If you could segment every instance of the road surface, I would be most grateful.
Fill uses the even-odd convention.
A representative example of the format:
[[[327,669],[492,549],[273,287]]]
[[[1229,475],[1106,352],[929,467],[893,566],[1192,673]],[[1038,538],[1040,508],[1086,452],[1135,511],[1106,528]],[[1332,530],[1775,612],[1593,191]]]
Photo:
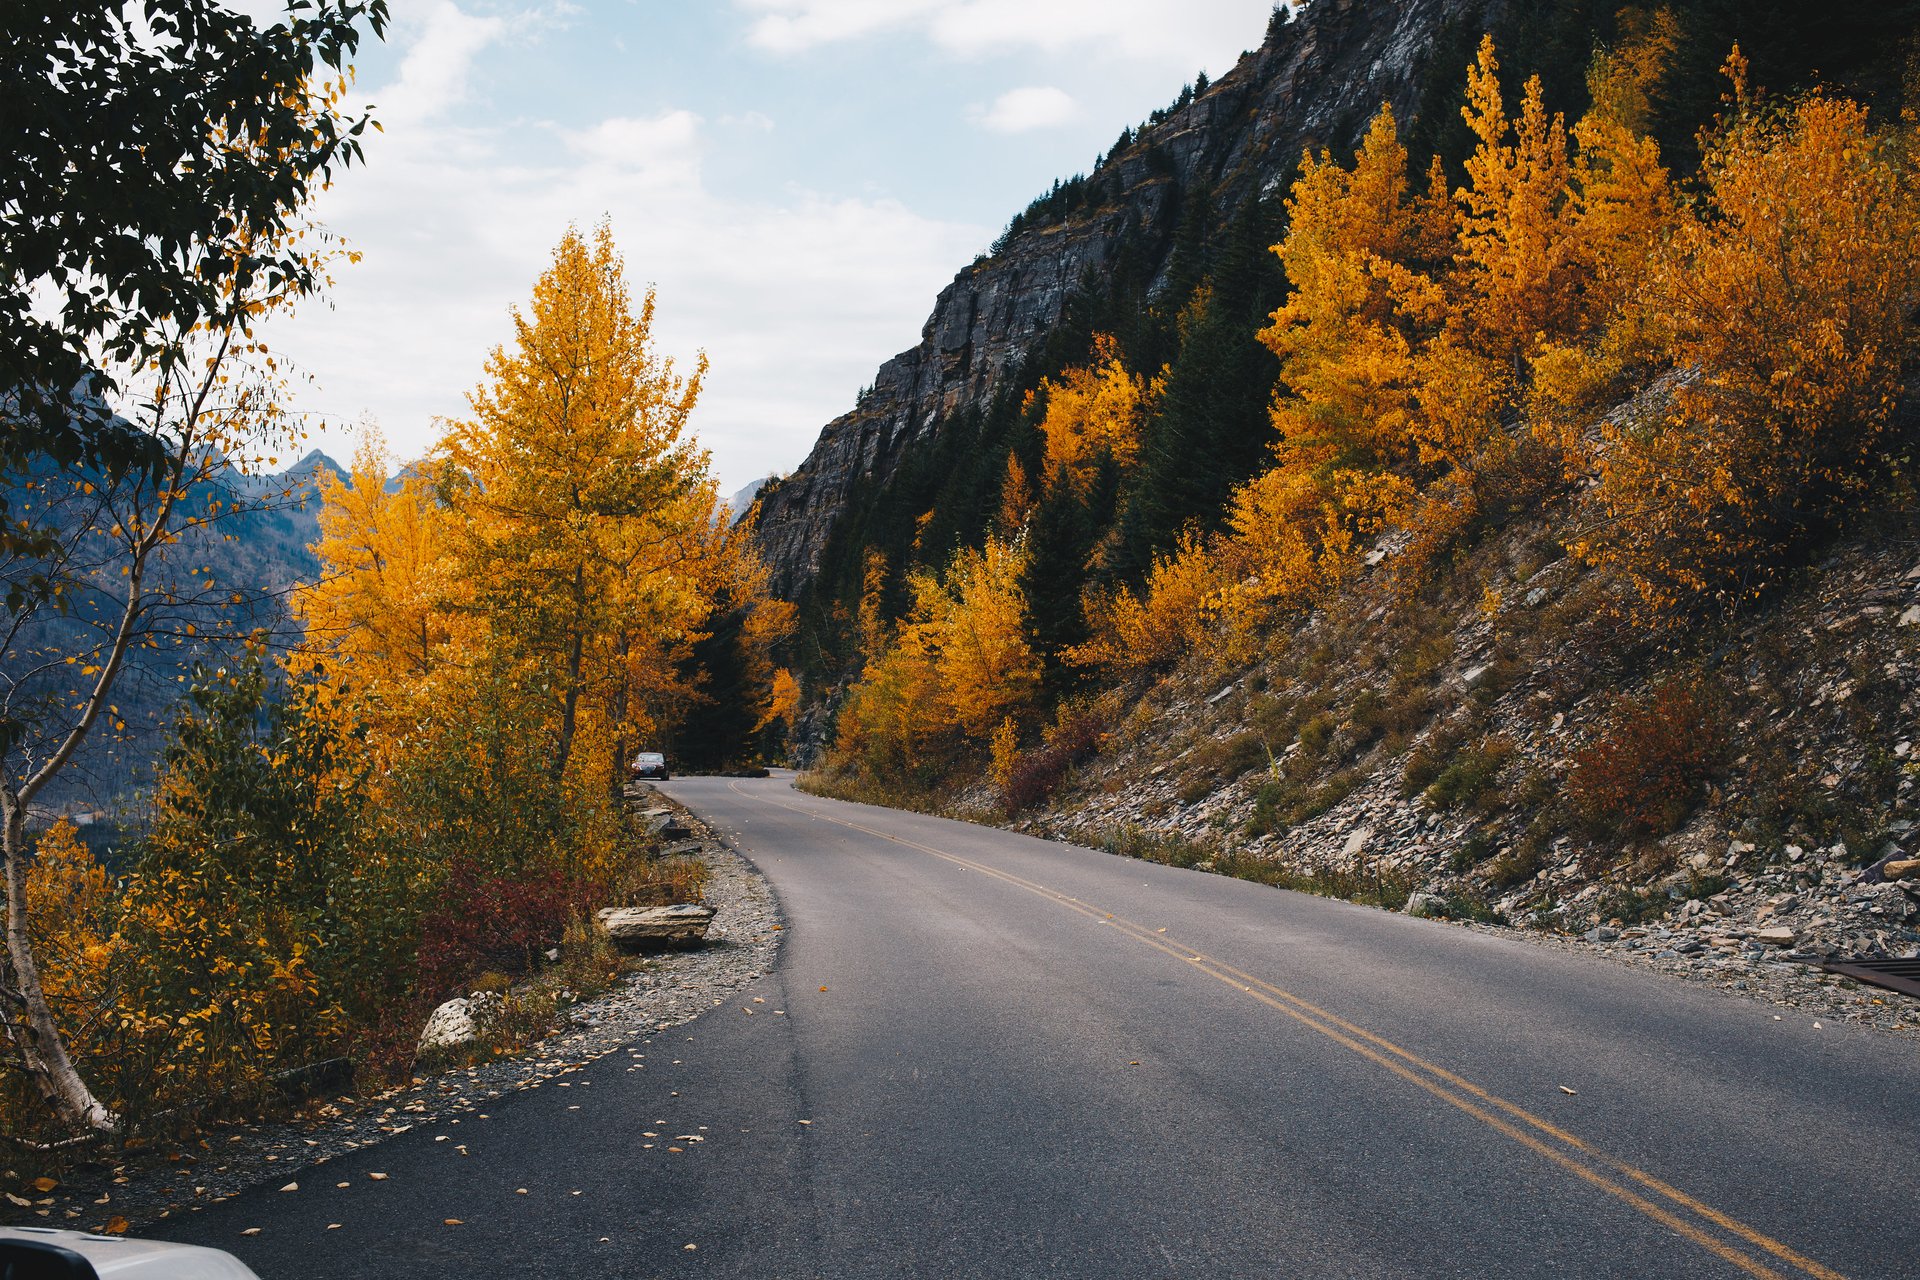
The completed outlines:
[[[1911,1045],[1593,959],[1402,916],[917,815],[806,797],[783,780],[694,779],[666,786],[767,873],[789,922],[777,972],[709,1015],[576,1072],[572,1089],[542,1088],[491,1104],[488,1120],[426,1127],[308,1173],[314,1194],[258,1190],[173,1224],[162,1234],[231,1249],[269,1279],[396,1276],[1165,1277],[1920,1277],[1920,1056]]]

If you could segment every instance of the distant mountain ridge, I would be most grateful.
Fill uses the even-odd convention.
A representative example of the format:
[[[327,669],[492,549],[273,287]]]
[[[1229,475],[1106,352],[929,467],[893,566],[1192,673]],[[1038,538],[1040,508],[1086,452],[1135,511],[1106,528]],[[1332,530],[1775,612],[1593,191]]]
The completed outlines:
[[[1460,23],[1485,21],[1505,7],[1471,0],[1315,0],[1290,21],[1277,11],[1260,48],[1246,54],[1231,71],[1123,139],[1072,191],[1081,205],[1060,217],[1019,219],[995,250],[962,270],[940,294],[917,344],[881,366],[870,389],[852,410],[827,424],[804,463],[761,494],[755,529],[777,591],[792,598],[804,592],[821,566],[822,551],[859,482],[884,482],[910,452],[968,410],[981,411],[1050,332],[1084,281],[1110,273],[1124,255],[1143,256],[1155,278],[1163,278],[1174,258],[1184,196],[1208,192],[1211,218],[1221,224],[1249,197],[1272,194],[1293,173],[1304,147],[1350,150],[1383,100],[1405,119],[1413,114],[1441,35]]]

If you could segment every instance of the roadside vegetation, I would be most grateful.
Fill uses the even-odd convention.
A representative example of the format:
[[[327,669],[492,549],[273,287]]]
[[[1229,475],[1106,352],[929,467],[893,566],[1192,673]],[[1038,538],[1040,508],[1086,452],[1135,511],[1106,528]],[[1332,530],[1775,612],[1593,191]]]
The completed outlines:
[[[232,536],[263,474],[301,439],[282,403],[278,361],[255,334],[262,318],[319,296],[344,256],[307,218],[309,200],[356,151],[365,118],[343,115],[340,73],[362,30],[383,31],[386,5],[324,4],[268,29],[199,0],[156,3],[153,47],[80,11],[35,33],[47,58],[86,66],[126,94],[175,94],[181,156],[218,153],[229,187],[168,168],[173,151],[141,157],[149,183],[191,186],[174,204],[76,192],[156,255],[142,266],[76,240],[9,261],[10,303],[49,281],[96,283],[119,301],[98,314],[76,302],[49,332],[4,311],[7,352],[4,680],[0,682],[0,802],[4,802],[7,956],[0,968],[7,1050],[0,1072],[0,1138],[39,1154],[145,1141],[291,1104],[311,1080],[358,1076],[366,1087],[411,1071],[424,1018],[445,998],[482,990],[496,1001],[496,1049],[541,1033],[556,1007],[617,977],[623,964],[590,927],[596,905],[698,897],[705,868],[658,852],[622,807],[627,760],[692,723],[713,764],[746,758],[792,708],[798,685],[769,661],[792,608],[768,597],[758,560],[723,515],[704,453],[687,432],[706,361],[682,368],[655,348],[653,293],[634,297],[608,227],[565,235],[478,388],[431,455],[401,471],[370,432],[347,474],[322,485],[318,571],[276,615],[252,584],[217,575],[207,549]],[[103,859],[43,802],[86,740],[122,732],[119,685],[134,651],[173,657],[176,709],[147,813]],[[212,49],[280,76],[189,90],[182,66]],[[80,113],[42,123],[74,153],[115,151]],[[57,148],[10,156],[9,182],[72,159]],[[108,360],[76,397],[54,395],[75,356]]]
[[[809,784],[823,791],[974,808],[1050,828],[1055,795],[1140,785],[1106,760],[1178,761],[1164,819],[1230,791],[1233,816],[1177,835],[1072,827],[1135,857],[1222,869],[1324,891],[1357,871],[1282,866],[1285,838],[1382,783],[1448,824],[1472,827],[1453,856],[1475,887],[1443,913],[1474,916],[1579,848],[1597,873],[1625,858],[1647,884],[1676,870],[1662,842],[1706,805],[1751,804],[1726,825],[1794,831],[1867,854],[1881,847],[1905,770],[1882,727],[1861,730],[1889,762],[1825,816],[1758,812],[1806,789],[1771,701],[1795,667],[1753,629],[1809,566],[1861,534],[1911,537],[1913,302],[1920,293],[1920,206],[1913,121],[1816,85],[1780,97],[1758,91],[1741,48],[1723,49],[1718,103],[1688,147],[1663,149],[1674,101],[1699,97],[1680,64],[1687,33],[1665,9],[1640,11],[1590,61],[1575,118],[1548,108],[1565,89],[1507,77],[1491,37],[1473,54],[1454,113],[1467,136],[1457,158],[1434,150],[1431,119],[1410,134],[1383,108],[1354,155],[1304,155],[1265,265],[1216,245],[1209,270],[1093,332],[1083,355],[1037,377],[1007,429],[997,501],[944,566],[923,562],[920,538],[941,529],[948,493],[918,523],[912,549],[870,541],[845,633],[858,639],[834,734]],[[1258,457],[1242,475],[1148,531],[1168,492],[1156,469],[1220,299],[1261,292],[1276,268],[1285,288],[1241,337],[1268,359],[1235,367],[1259,383]],[[1349,895],[1389,903],[1417,886],[1342,882]],[[1174,321],[1173,349],[1146,338],[1155,315]],[[1196,473],[1229,455],[1174,448]]]

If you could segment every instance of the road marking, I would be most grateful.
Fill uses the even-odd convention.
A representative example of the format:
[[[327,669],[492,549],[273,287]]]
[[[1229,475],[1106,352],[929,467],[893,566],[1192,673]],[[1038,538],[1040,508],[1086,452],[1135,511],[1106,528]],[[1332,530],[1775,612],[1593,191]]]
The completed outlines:
[[[731,781],[728,788],[744,798],[867,834],[988,876],[1061,905],[1100,924],[1113,925],[1131,939],[1181,961],[1342,1046],[1477,1119],[1486,1126],[1611,1195],[1752,1276],[1770,1280],[1788,1280],[1788,1276],[1621,1182],[1622,1178],[1721,1229],[1813,1280],[1846,1280],[1838,1272],[1629,1163],[1600,1150],[1566,1130],[1363,1027],[1357,1025],[1275,985],[1178,942],[1162,930],[1152,929],[1048,886],[935,847],[845,819],[748,792]]]

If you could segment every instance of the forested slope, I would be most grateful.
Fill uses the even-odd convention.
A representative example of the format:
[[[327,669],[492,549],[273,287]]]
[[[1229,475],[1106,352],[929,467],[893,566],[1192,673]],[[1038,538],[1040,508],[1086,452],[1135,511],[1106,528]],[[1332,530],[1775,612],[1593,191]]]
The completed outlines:
[[[1814,26],[1788,5],[1314,5],[1214,86],[1202,84],[1022,216],[967,280],[999,278],[1044,240],[1080,246],[1140,193],[1099,184],[1166,139],[1204,133],[1162,171],[1158,223],[1143,217],[995,377],[848,452],[868,404],[828,429],[813,460],[762,503],[760,531],[804,610],[799,661],[813,706],[796,751],[826,750],[820,785],[923,803],[968,804],[1169,856],[1401,903],[1418,891],[1456,913],[1590,923],[1713,898],[1745,855],[1768,867],[1818,848],[1835,885],[1862,865],[1900,863],[1911,803],[1914,489],[1915,144],[1903,80],[1913,49],[1913,6],[1840,5]],[[1920,935],[1833,928],[1830,948],[1907,946]],[[1231,93],[1248,114],[1201,112]]]

